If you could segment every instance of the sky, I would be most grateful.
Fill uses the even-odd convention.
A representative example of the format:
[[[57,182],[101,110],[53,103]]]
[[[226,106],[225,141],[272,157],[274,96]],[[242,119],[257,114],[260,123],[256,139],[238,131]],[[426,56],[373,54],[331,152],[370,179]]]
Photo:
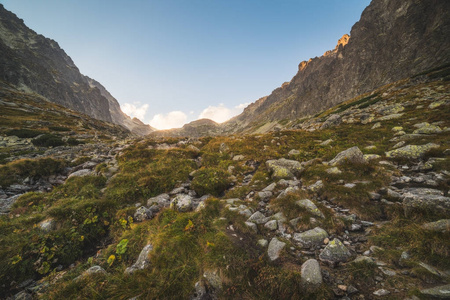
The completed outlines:
[[[61,48],[70,56],[82,73],[100,82],[119,102],[123,111],[159,129],[179,127],[188,122],[201,118],[209,118],[220,123],[240,113],[249,104],[270,93],[284,82],[290,81],[297,71],[299,62],[321,55],[326,51],[334,48],[339,38],[350,31],[354,23],[358,21],[369,0],[152,0],[0,0],[3,5],[24,21],[26,25],[38,33],[57,41]]]

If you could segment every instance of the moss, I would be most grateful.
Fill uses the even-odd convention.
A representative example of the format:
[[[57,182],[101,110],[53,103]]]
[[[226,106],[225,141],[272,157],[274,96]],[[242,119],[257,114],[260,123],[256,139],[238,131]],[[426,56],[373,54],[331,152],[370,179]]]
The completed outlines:
[[[35,146],[42,147],[52,147],[61,146],[65,144],[65,143],[60,136],[51,134],[45,134],[32,140],[32,142]]]
[[[191,184],[192,189],[194,189],[200,196],[208,194],[215,196],[221,196],[224,191],[229,187],[231,182],[229,178],[229,174],[227,172],[217,168],[204,168],[195,172],[195,174]]]

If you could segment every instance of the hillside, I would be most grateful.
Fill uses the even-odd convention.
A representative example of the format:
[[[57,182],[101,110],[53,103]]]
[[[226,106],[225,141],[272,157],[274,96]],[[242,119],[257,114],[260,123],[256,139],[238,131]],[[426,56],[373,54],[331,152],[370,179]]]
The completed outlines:
[[[0,3],[0,62],[0,80],[24,92],[37,93],[49,101],[83,113],[97,119],[121,125],[137,134],[147,134],[154,130],[149,126],[144,124],[137,120],[133,120],[121,111],[119,103],[97,82],[81,74],[71,58],[59,47],[58,43],[39,34],[30,29],[14,14],[8,11]]]
[[[323,110],[382,86],[446,64],[450,62],[450,2],[437,0],[428,1],[416,0],[401,1],[383,0],[374,0],[363,12],[360,19],[351,29],[350,38],[346,35],[340,39],[335,49],[327,52],[323,55],[300,63],[298,72],[291,81],[274,90],[269,96],[263,98],[248,106],[242,113],[225,124],[225,133],[245,132],[252,132],[254,128],[264,126],[266,131],[274,128],[281,119],[287,122],[314,115]]]
[[[279,131],[265,134],[199,138],[145,138],[105,144],[102,150],[92,149],[76,160],[46,158],[13,161],[0,166],[0,181],[3,191],[14,193],[14,185],[29,186],[31,181],[53,182],[45,192],[17,192],[9,212],[0,217],[0,294],[51,299],[71,298],[204,299],[358,299],[428,299],[433,296],[444,298],[449,287],[449,270],[450,156],[450,99],[449,66],[438,69],[390,84],[353,99],[302,122],[303,129]],[[44,162],[48,167],[39,173]]]

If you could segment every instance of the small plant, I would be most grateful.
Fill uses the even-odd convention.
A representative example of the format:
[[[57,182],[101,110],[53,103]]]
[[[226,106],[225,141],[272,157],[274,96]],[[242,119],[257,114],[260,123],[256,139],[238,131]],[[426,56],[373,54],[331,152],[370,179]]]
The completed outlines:
[[[222,170],[214,168],[205,168],[197,171],[191,185],[194,190],[200,195],[210,194],[214,196],[220,196],[229,186],[231,182],[229,178],[229,174]]]
[[[61,137],[57,135],[49,134],[45,134],[38,137],[33,140],[32,141],[33,145],[40,147],[54,147],[61,146],[65,144]]]

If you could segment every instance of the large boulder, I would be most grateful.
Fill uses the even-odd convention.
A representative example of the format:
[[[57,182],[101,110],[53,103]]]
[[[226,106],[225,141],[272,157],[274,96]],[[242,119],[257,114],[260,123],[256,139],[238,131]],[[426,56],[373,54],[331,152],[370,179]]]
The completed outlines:
[[[126,274],[131,274],[137,271],[138,270],[142,270],[146,268],[150,265],[150,261],[148,257],[150,252],[154,249],[153,248],[152,244],[147,244],[142,250],[139,255],[137,261],[130,267],[126,268],[125,273]]]
[[[319,262],[315,259],[310,259],[301,265],[301,282],[305,285],[312,286],[310,285],[316,286],[322,284],[323,281],[320,267]]]
[[[320,254],[319,257],[320,260],[331,263],[345,262],[351,257],[351,253],[339,239],[336,238],[330,242]]]
[[[303,199],[305,200],[299,200],[295,202],[297,205],[301,207],[306,209],[307,211],[316,216],[321,218],[325,218],[325,216],[323,214],[312,201],[308,199]]]
[[[421,293],[422,294],[433,298],[442,299],[449,299],[450,291],[450,284],[447,284],[447,285],[432,287],[434,288],[425,289],[420,291]]]
[[[327,232],[323,229],[319,227],[300,233],[295,233],[293,237],[294,240],[302,244],[302,246],[307,247],[315,246],[323,244],[324,239],[329,237],[328,236]]]
[[[282,158],[277,160],[270,160],[266,161],[266,165],[267,169],[271,172],[271,175],[274,180],[285,179],[291,179],[295,176],[299,176],[304,169],[298,161],[285,159],[286,158]]]
[[[170,206],[173,209],[177,210],[181,212],[186,212],[192,210],[192,206],[193,204],[192,200],[193,200],[191,196],[183,194],[179,194],[171,201]]]
[[[443,196],[438,194],[434,194],[428,193],[430,189],[412,189],[403,195],[403,206],[406,216],[412,215],[414,211],[417,211],[429,213],[436,215],[448,216],[450,213],[450,197]]]
[[[268,248],[268,255],[270,260],[273,261],[279,258],[279,256],[281,252],[286,245],[286,243],[279,241],[275,236],[270,242]]]
[[[439,148],[439,145],[432,143],[427,143],[429,144],[421,145],[409,145],[393,150],[386,152],[386,157],[396,158],[417,159],[423,157],[425,153],[429,151],[434,148]]]
[[[345,163],[362,164],[366,163],[363,154],[360,149],[356,146],[353,147],[343,151],[336,155],[336,157],[329,162],[329,165],[334,166],[341,165]]]

